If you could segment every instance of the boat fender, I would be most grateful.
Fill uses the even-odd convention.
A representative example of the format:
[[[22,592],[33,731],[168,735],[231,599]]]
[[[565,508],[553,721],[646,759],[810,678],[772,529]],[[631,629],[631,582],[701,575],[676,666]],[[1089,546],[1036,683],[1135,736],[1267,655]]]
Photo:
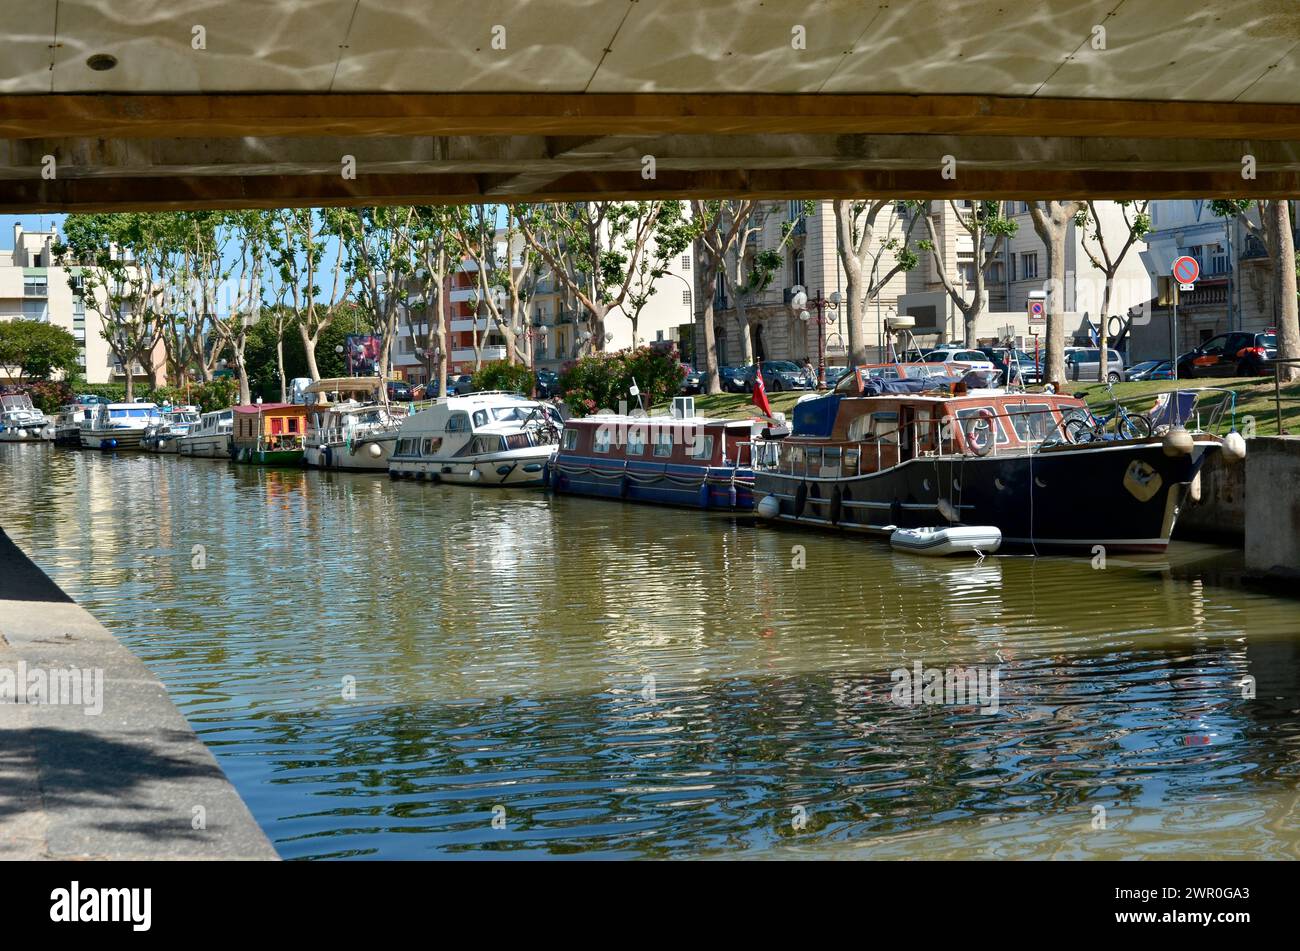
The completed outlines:
[[[332,447],[326,445],[321,448],[321,458],[325,467],[327,468],[332,467]]]
[[[796,491],[794,502],[794,513],[795,517],[801,517],[805,508],[808,494],[807,482],[801,482]]]
[[[841,518],[842,500],[842,496],[838,487],[833,490],[829,508],[829,519],[832,524],[839,524]]]
[[[620,498],[626,499],[629,495],[630,489],[630,478],[625,474],[620,478],[619,492]]]
[[[890,510],[890,518],[892,523],[896,526],[902,524],[902,505],[900,500],[896,499],[891,503]]]
[[[541,482],[544,487],[553,487],[552,485],[551,466],[548,464],[544,464],[542,468]]]
[[[734,483],[729,486],[728,494],[729,506],[734,509],[737,505],[738,500],[736,487],[735,487]]]
[[[775,496],[770,494],[763,497],[758,504],[756,508],[759,515],[764,518],[776,518],[780,513],[780,500]]]
[[[472,468],[469,473],[468,476],[471,482],[477,482],[481,480],[483,474],[476,468]]]
[[[1224,437],[1222,444],[1222,451],[1228,462],[1235,463],[1245,458],[1247,450],[1246,441],[1238,431],[1233,430]]]
[[[377,459],[383,456],[383,447],[378,443],[371,443],[368,449],[369,455],[373,458]]]
[[[1162,447],[1164,454],[1169,457],[1173,457],[1190,454],[1193,450],[1194,442],[1190,433],[1182,426],[1170,429],[1163,438]]]
[[[706,480],[701,485],[698,491],[699,503],[701,508],[709,509],[711,501],[710,489]]]

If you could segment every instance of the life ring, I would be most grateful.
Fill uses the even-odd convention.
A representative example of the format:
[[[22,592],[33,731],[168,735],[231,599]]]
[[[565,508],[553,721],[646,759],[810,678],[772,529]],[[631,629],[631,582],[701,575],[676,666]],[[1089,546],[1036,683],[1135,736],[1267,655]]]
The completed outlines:
[[[988,410],[982,408],[964,421],[963,430],[967,446],[975,455],[982,457],[990,453],[996,441],[995,416]],[[987,436],[982,445],[974,436],[975,432],[979,429],[982,424],[986,430]]]

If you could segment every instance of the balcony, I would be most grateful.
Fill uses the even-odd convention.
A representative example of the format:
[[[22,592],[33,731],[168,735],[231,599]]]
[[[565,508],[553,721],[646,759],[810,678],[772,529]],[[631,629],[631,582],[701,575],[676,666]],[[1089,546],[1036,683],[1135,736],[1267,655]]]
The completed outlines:
[[[492,323],[487,317],[478,319],[468,318],[454,319],[450,321],[450,328],[451,332],[470,332],[476,329],[481,332],[489,329]]]
[[[480,357],[483,363],[506,360],[506,348],[502,346],[489,346],[480,348]],[[453,349],[450,356],[452,362],[460,363],[471,362],[476,358],[473,348]]]

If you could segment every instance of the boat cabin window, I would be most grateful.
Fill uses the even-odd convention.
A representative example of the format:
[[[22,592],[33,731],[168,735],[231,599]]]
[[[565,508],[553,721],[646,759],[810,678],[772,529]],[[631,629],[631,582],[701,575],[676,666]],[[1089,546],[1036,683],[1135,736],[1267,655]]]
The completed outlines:
[[[468,432],[470,428],[468,414],[461,412],[457,412],[449,415],[446,425],[446,432]]]
[[[900,375],[896,367],[892,366],[885,366],[872,368],[868,372],[869,378],[892,380],[899,379]]]
[[[859,471],[860,457],[860,450],[856,449],[845,449],[843,456],[845,471],[855,473]]]
[[[492,453],[504,450],[503,442],[500,436],[496,435],[475,436],[470,450],[472,454]]]
[[[566,428],[563,433],[561,445],[562,449],[568,451],[572,450],[576,447],[578,439],[578,433],[576,429],[572,428]]]
[[[705,435],[703,436],[697,436],[692,445],[691,457],[697,460],[711,460],[713,455],[714,439],[713,435]]]
[[[1056,429],[1056,422],[1049,404],[1039,403],[1027,403],[1017,407],[1010,407],[1008,411],[1018,438],[1023,442],[1040,442],[1050,436]]]
[[[778,464],[779,459],[778,448],[779,444],[775,441],[756,441],[752,446],[753,465],[772,467]]]
[[[894,412],[885,412],[883,413],[872,413],[871,418],[871,438],[887,444],[896,444],[898,440],[898,414]]]
[[[593,441],[593,451],[599,453],[608,453],[610,448],[611,440],[611,434],[609,429],[605,426],[600,426],[595,431]]]
[[[957,417],[962,421],[965,426],[965,421],[985,412],[994,416],[992,427],[995,433],[997,445],[1005,445],[1010,441],[1004,430],[1002,423],[998,418],[998,408],[991,406],[977,406],[957,409]]]
[[[808,447],[805,452],[806,466],[805,472],[815,472],[819,470],[822,463],[822,447]]]
[[[531,444],[529,433],[522,432],[509,434],[502,437],[505,449],[521,449],[528,448]]]
[[[397,442],[395,454],[400,455],[407,455],[413,453],[413,445],[417,440],[406,438],[400,438]]]
[[[824,477],[837,477],[840,473],[841,451],[841,447],[833,447],[827,446],[822,451],[822,466],[820,474]]]
[[[672,432],[666,428],[661,428],[656,431],[654,447],[654,456],[659,457],[671,457],[673,449],[673,443]]]
[[[645,434],[643,428],[638,426],[634,426],[629,428],[627,436],[626,449],[627,456],[643,456],[645,447]]]
[[[440,438],[424,437],[422,443],[421,454],[426,456],[436,454],[441,447],[442,439]]]
[[[805,458],[805,452],[803,447],[797,446],[790,446],[787,450],[788,457],[791,468],[791,472],[793,472],[804,464]]]
[[[478,410],[473,415],[473,426],[476,428],[487,425],[488,421],[488,412],[485,410]]]

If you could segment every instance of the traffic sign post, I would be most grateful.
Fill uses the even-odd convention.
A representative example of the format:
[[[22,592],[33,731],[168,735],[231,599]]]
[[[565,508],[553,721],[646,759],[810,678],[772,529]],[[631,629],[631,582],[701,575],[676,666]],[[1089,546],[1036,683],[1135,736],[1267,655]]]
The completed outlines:
[[[1191,291],[1195,289],[1195,283],[1199,276],[1200,264],[1194,257],[1185,255],[1177,258],[1173,263],[1171,270],[1172,276],[1179,288],[1171,294],[1171,359],[1172,377],[1175,382],[1178,378],[1178,291]]]

